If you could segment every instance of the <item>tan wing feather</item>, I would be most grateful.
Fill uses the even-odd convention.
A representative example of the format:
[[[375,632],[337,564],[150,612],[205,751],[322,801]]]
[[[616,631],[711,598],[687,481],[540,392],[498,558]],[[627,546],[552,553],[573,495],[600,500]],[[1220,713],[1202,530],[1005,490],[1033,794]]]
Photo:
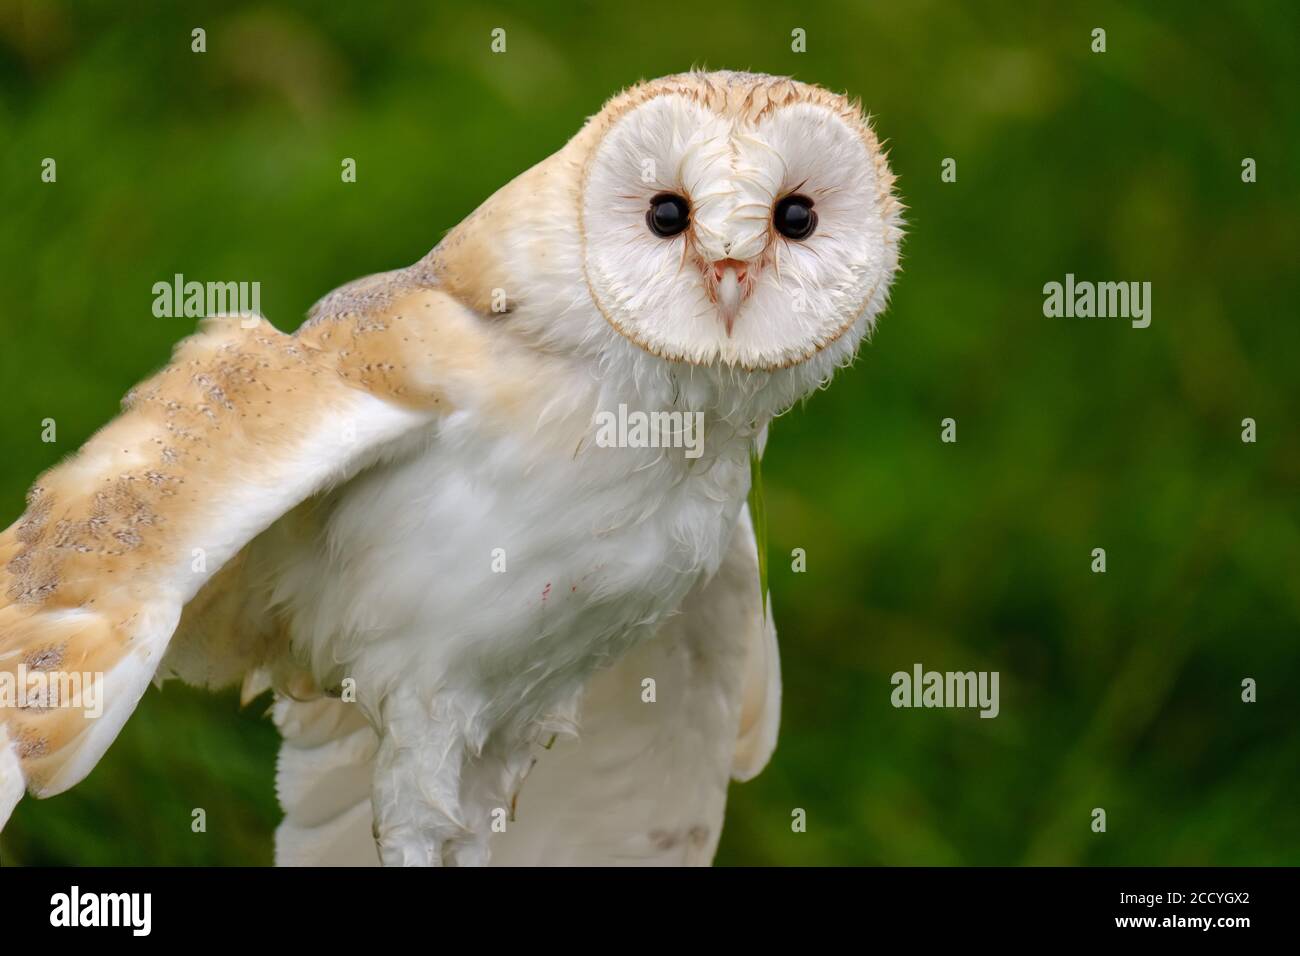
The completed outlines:
[[[429,286],[427,272],[416,266],[360,291],[347,287],[315,311],[315,319],[291,336],[261,320],[230,318],[204,321],[200,332],[179,344],[169,365],[126,396],[123,413],[89,440],[79,453],[42,476],[29,494],[26,513],[0,536],[0,672],[102,673],[104,712],[97,720],[72,707],[33,707],[1,713],[0,827],[12,809],[17,771],[30,791],[40,796],[60,792],[84,777],[110,743],[152,679],[185,606],[219,572],[224,576],[202,599],[210,608],[239,613],[222,582],[236,580],[239,562],[227,567],[249,540],[299,502],[348,477],[397,446],[400,438],[450,409],[454,392],[482,370],[488,349],[479,320],[446,294]]]

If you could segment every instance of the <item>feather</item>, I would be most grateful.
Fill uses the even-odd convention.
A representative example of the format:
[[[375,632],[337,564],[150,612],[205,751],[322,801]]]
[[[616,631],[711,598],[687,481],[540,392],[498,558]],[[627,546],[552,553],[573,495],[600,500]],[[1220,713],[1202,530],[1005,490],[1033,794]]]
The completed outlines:
[[[398,365],[376,374],[376,359],[397,348],[396,335],[408,340],[422,334],[413,323],[337,322],[288,337],[258,319],[207,320],[199,333],[179,345],[170,365],[126,397],[123,414],[92,438],[79,454],[43,475],[29,496],[27,513],[0,537],[3,583],[0,602],[0,669],[16,676],[38,659],[42,670],[101,678],[105,697],[102,715],[69,706],[8,710],[2,715],[29,791],[42,797],[63,791],[86,775],[109,745],[154,676],[186,602],[254,537],[298,503],[354,474],[394,448],[401,438],[432,423],[445,399],[441,381],[405,381]],[[437,322],[447,323],[455,304],[434,292],[418,292]]]

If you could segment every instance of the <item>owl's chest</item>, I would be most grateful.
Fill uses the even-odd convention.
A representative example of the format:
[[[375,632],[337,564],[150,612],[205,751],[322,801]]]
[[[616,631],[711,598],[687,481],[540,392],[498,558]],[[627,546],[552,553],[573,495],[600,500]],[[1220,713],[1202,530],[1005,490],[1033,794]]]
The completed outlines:
[[[490,433],[468,419],[446,423],[425,452],[370,471],[333,496],[316,540],[298,550],[290,589],[295,641],[306,645],[321,672],[332,664],[382,683],[419,671],[432,683],[477,680],[509,699],[551,698],[645,636],[678,607],[694,583],[718,568],[749,484],[745,446],[706,460],[686,458],[683,449],[603,447],[592,441],[577,449],[520,433]]]

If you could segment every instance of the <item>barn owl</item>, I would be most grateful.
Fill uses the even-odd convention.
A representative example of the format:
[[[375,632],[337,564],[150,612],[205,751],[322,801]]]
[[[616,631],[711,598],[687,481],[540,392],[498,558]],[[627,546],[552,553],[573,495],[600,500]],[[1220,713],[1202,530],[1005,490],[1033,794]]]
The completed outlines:
[[[99,715],[50,696],[0,711],[0,826],[23,793],[57,795],[82,779],[105,752],[150,683],[174,677],[209,688],[241,685],[246,699],[273,689],[272,715],[283,736],[276,787],[285,815],[275,839],[280,864],[708,864],[718,842],[728,781],[756,775],[776,744],[780,686],[775,630],[761,590],[747,492],[769,422],[849,362],[886,303],[903,226],[886,158],[858,104],[814,85],[750,73],[696,72],[641,83],[612,98],[563,148],[500,189],[413,266],[355,281],[325,296],[292,335],[253,315],[209,319],[177,346],[170,364],[125,395],[121,414],[31,488],[24,514],[0,538],[0,677],[96,676],[103,693]],[[600,442],[594,422],[613,413],[645,420]],[[676,440],[688,415],[703,439],[691,455]]]

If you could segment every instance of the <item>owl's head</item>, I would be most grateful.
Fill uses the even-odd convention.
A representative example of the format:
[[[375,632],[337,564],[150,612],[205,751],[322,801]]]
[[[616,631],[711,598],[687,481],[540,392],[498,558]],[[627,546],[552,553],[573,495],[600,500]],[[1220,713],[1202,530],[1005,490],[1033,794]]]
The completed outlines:
[[[640,85],[613,99],[589,125],[590,145],[581,173],[578,207],[583,272],[593,301],[613,329],[648,351],[674,361],[769,370],[805,361],[859,326],[859,336],[882,307],[899,258],[900,207],[892,193],[893,179],[881,148],[860,109],[844,97],[790,79],[726,72],[673,76]]]
[[[783,78],[736,72],[693,72],[645,82],[616,96],[560,151],[503,188],[433,253],[443,283],[484,312],[505,300],[511,326],[550,350],[599,349],[610,336],[674,365],[718,370],[732,381],[737,370],[761,374],[789,369],[785,402],[802,394],[850,357],[885,303],[898,260],[902,216],[885,156],[859,105],[819,87]]]

